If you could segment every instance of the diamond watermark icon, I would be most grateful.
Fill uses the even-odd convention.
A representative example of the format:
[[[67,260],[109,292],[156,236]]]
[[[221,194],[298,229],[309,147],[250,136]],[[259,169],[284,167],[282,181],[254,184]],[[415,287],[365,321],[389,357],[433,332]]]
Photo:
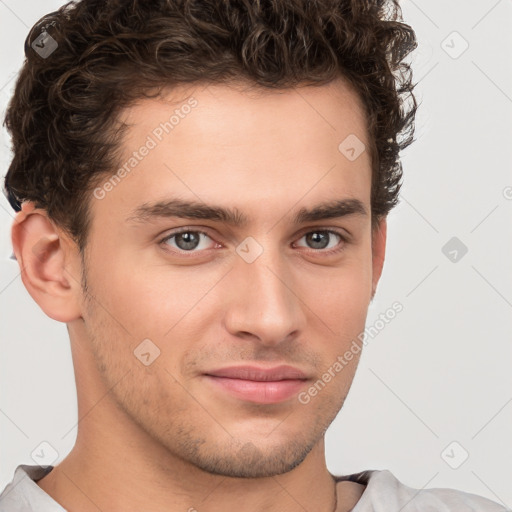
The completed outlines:
[[[149,339],[145,339],[134,349],[134,355],[146,366],[150,365],[159,357],[161,352],[159,348]]]
[[[457,263],[466,255],[468,251],[468,247],[458,238],[454,236],[443,246],[441,250],[444,255],[453,263]]]
[[[31,453],[31,458],[41,467],[45,468],[53,464],[57,460],[59,455],[56,449],[47,441],[42,441]]]
[[[350,134],[339,144],[338,149],[349,161],[354,161],[365,151],[366,147],[364,143],[354,134]]]
[[[461,444],[456,441],[452,441],[441,453],[441,457],[446,463],[449,466],[453,469],[457,469],[469,458],[469,454],[465,448]]]
[[[48,32],[44,31],[32,42],[31,46],[44,60],[51,55],[55,50],[58,46],[58,44],[52,36],[48,34]]]
[[[51,233],[53,234],[45,235],[36,242],[36,243],[32,248],[32,253],[36,256],[39,261],[44,262],[49,256],[51,252],[51,243],[59,239],[59,236],[55,233]]]
[[[469,45],[468,41],[457,31],[452,31],[441,43],[441,48],[453,59],[457,59],[468,49]]]
[[[237,246],[236,251],[242,259],[248,263],[254,262],[263,252],[263,247],[251,236],[247,237]]]

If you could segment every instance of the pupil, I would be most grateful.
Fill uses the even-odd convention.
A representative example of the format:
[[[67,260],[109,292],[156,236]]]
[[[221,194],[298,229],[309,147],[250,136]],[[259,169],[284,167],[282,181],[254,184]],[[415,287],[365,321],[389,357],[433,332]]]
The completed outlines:
[[[199,242],[199,234],[190,232],[184,232],[186,233],[181,233],[177,235],[176,240],[176,244],[183,250],[187,250],[196,248]]]
[[[328,244],[328,240],[326,234],[318,233],[320,232],[316,232],[309,235],[308,236],[309,240],[307,241],[311,241],[315,247],[313,248],[320,249],[325,248]],[[317,245],[320,244],[320,246]]]

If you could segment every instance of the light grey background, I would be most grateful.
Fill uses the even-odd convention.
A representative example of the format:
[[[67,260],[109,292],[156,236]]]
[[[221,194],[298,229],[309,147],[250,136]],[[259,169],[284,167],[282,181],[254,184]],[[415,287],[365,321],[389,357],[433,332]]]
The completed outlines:
[[[333,473],[344,474],[367,469],[389,469],[403,482],[413,487],[452,487],[479,494],[512,507],[512,439],[512,378],[511,365],[512,251],[511,220],[512,208],[512,115],[512,0],[455,1],[402,1],[404,20],[415,29],[420,45],[412,58],[418,100],[422,101],[417,118],[416,142],[403,153],[404,183],[401,204],[389,215],[387,257],[376,298],[369,308],[368,327],[397,300],[404,309],[373,338],[369,338],[348,400],[327,434],[328,466]],[[46,317],[24,289],[17,263],[11,259],[10,229],[13,212],[3,195],[0,199],[0,355],[0,490],[9,482],[18,463],[35,464],[30,454],[44,439],[59,450],[59,463],[73,446],[76,434],[76,392],[66,326]],[[23,58],[23,43],[29,29],[42,15],[59,7],[63,1],[0,0],[0,106],[2,118]],[[441,248],[455,236],[469,249],[457,262],[450,261]],[[1,130],[1,175],[5,174],[10,160],[9,137]],[[460,56],[465,40],[470,46]]]

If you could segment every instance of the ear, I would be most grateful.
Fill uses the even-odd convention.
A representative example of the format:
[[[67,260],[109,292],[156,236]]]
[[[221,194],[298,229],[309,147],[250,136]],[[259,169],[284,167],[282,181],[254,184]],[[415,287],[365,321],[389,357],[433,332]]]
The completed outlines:
[[[28,292],[49,318],[62,322],[69,322],[81,316],[80,303],[81,289],[80,276],[81,260],[76,245],[60,230],[49,219],[45,210],[35,208],[33,202],[23,202],[22,211],[17,213],[11,229],[11,239],[15,255],[20,267],[22,280]]]
[[[384,263],[386,246],[387,230],[387,220],[385,216],[379,222],[377,226],[373,231],[372,236],[372,292],[371,299],[373,300],[382,271]]]

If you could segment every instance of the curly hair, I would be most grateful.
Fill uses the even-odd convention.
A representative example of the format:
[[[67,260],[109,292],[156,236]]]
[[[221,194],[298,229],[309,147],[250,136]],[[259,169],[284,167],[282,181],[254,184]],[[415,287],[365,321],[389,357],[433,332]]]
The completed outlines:
[[[417,45],[414,32],[403,20],[398,0],[84,0],[71,2],[42,18],[31,30],[25,42],[25,58],[5,118],[5,124],[12,137],[13,159],[4,180],[4,192],[13,208],[20,211],[23,200],[33,201],[37,207],[45,209],[50,219],[70,234],[83,253],[90,224],[90,190],[116,167],[123,133],[118,121],[121,111],[138,100],[177,85],[200,83],[230,83],[241,80],[263,88],[285,89],[301,85],[323,85],[342,75],[361,98],[368,124],[372,170],[371,201],[372,223],[385,216],[397,203],[403,175],[398,153],[413,141],[416,106],[411,66],[403,60]],[[58,44],[52,54],[43,56],[33,46],[43,33]]]

